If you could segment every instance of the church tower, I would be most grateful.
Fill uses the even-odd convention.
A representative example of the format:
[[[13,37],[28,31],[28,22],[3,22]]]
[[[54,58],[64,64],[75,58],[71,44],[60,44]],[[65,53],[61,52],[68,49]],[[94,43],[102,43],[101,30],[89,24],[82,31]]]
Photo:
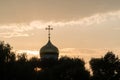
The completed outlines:
[[[47,44],[43,46],[40,50],[40,54],[41,60],[50,59],[58,60],[59,52],[59,51],[57,47],[53,45],[50,39],[51,38],[50,35],[50,31],[54,29],[50,27],[50,24],[47,29],[46,27],[46,30],[48,30],[48,40]]]

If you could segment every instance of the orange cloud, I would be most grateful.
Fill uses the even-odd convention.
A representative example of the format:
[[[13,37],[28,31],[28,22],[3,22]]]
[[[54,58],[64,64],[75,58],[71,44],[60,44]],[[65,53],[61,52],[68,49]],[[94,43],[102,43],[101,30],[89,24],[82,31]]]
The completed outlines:
[[[68,21],[64,22],[61,21],[57,22],[52,21],[46,22],[39,20],[35,20],[29,23],[23,23],[17,24],[19,23],[4,24],[0,24],[0,32],[1,30],[0,37],[8,38],[17,37],[23,36],[26,37],[32,35],[27,33],[27,32],[35,29],[42,29],[46,27],[48,26],[46,25],[51,25],[55,27],[64,27],[68,26],[72,27],[77,26],[82,27],[89,26],[95,24],[99,24],[106,21],[116,20],[114,19],[119,20],[120,20],[120,10],[117,11],[111,12],[110,12],[95,14],[88,17],[85,17],[81,19]]]

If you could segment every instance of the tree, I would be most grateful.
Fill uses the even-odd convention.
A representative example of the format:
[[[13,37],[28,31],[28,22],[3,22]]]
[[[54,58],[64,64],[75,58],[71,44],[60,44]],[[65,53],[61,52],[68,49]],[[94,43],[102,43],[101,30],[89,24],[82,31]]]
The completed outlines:
[[[62,68],[60,76],[60,80],[89,80],[90,75],[88,70],[86,70],[85,65],[85,63],[82,59],[76,58],[75,58],[64,57],[60,58],[59,62],[62,67],[61,70]]]
[[[15,57],[14,53],[11,53],[11,51],[12,47],[8,44],[5,44],[4,41],[0,41],[0,63],[2,64],[10,61],[13,60],[13,57],[15,61]]]
[[[101,58],[95,58],[91,59],[90,63],[92,71],[93,71],[93,80],[119,80],[120,78],[118,77],[120,66],[118,66],[120,63],[120,59],[119,61],[118,57],[114,56],[116,55],[112,53],[114,52],[107,52],[105,56]]]
[[[27,57],[26,53],[23,53],[17,56],[18,60],[16,61],[21,62],[26,62],[27,61]]]
[[[34,57],[32,57],[29,61],[29,62],[33,68],[38,67],[40,62],[40,60],[38,58]]]
[[[83,60],[76,58],[62,57],[61,57],[55,65],[46,69],[43,69],[39,74],[40,80],[89,80],[90,76],[89,71],[85,69],[85,62]]]
[[[15,61],[15,56],[14,52],[10,51],[12,50],[12,48],[9,44],[4,42],[5,41],[0,41],[0,80],[3,80],[1,79],[6,80],[7,79],[9,75],[12,75],[8,73],[12,72],[12,69],[14,68],[12,68]],[[7,77],[6,78],[6,76],[7,76]]]

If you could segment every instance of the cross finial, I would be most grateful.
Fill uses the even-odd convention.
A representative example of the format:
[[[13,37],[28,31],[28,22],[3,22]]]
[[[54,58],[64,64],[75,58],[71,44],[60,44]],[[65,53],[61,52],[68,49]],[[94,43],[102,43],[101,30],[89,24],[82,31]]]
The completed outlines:
[[[49,27],[45,29],[48,30],[48,38],[50,41],[50,30],[52,30],[54,29],[50,27],[50,25],[47,26]]]

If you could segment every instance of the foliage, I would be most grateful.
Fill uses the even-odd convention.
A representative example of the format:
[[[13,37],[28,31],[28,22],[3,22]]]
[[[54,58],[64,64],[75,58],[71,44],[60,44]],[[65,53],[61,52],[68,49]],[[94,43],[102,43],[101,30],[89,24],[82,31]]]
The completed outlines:
[[[119,57],[114,56],[116,55],[111,52],[108,52],[104,57],[100,58],[95,58],[91,59],[90,63],[93,73],[93,78],[92,76],[93,80],[119,80],[120,78],[120,59],[117,58]]]
[[[0,41],[0,61],[1,63],[0,64],[3,64],[7,62],[14,61],[15,60],[15,56],[13,52],[12,54],[11,51],[12,47],[8,44],[5,44],[4,41]]]
[[[51,59],[46,60],[42,61],[39,59],[35,57],[34,57],[29,60],[27,58],[26,54],[24,53],[20,55],[16,56],[14,52],[10,51],[12,50],[12,47],[8,44],[2,41],[0,41],[0,80],[24,80],[22,79],[29,80],[91,80],[120,80],[120,59],[117,57],[111,52],[106,53],[104,56],[105,57],[97,58],[93,58],[90,60],[90,64],[93,74],[91,77],[90,74],[88,70],[87,71],[85,67],[85,63],[82,59],[78,58],[62,57],[56,61]],[[38,69],[39,71],[36,70]],[[39,70],[40,69],[42,70]]]
[[[55,65],[49,68],[44,69],[39,73],[40,77],[39,76],[40,80],[89,80],[90,75],[88,70],[86,70],[84,65],[85,65],[84,61],[80,59],[76,58],[75,58],[64,57],[60,58],[56,64],[53,64]]]

